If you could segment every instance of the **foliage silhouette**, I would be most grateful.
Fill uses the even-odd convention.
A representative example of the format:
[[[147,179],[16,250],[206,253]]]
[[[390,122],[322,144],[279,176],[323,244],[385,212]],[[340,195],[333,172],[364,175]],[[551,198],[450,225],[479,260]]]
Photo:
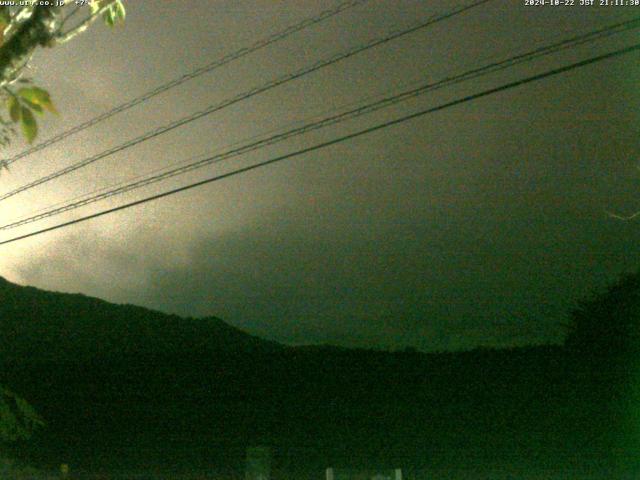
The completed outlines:
[[[208,471],[230,469],[240,472],[247,445],[269,444],[276,453],[274,467],[289,475],[321,474],[326,465],[380,464],[448,471],[466,468],[499,469],[515,462],[522,468],[573,471],[604,469],[611,475],[621,459],[615,445],[617,405],[610,376],[600,376],[602,363],[586,362],[593,335],[584,333],[591,322],[577,323],[566,345],[502,349],[483,348],[468,352],[426,353],[409,350],[392,352],[324,346],[289,347],[251,337],[217,319],[185,319],[128,305],[116,305],[80,295],[61,294],[15,285],[0,278],[0,360],[5,366],[0,380],[31,401],[48,423],[22,451],[33,465],[47,466],[68,458],[74,470],[163,469]],[[626,294],[610,304],[621,306]]]
[[[582,302],[572,313],[565,344],[570,349],[590,355],[614,357],[624,357],[634,354],[640,349],[640,273],[623,275],[619,280],[607,288],[606,291]]]
[[[46,90],[33,85],[30,79],[24,77],[24,73],[36,49],[40,47],[52,48],[57,45],[71,40],[84,31],[98,18],[102,18],[107,25],[112,26],[124,21],[126,13],[122,0],[92,0],[85,2],[66,2],[66,6],[58,5],[53,2],[14,2],[15,5],[0,5],[0,101],[6,105],[7,118],[0,114],[0,146],[7,146],[16,132],[15,125],[19,125],[24,136],[28,143],[33,143],[38,133],[37,117],[46,111],[57,113],[49,94]],[[85,17],[72,27],[67,24],[79,10],[87,11]]]

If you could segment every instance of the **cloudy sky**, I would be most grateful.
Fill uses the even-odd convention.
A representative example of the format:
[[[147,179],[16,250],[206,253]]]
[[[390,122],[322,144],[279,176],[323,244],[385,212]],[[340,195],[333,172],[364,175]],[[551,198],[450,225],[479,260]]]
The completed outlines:
[[[119,303],[131,303],[188,316],[214,315],[249,332],[287,343],[324,343],[391,348],[410,345],[427,350],[560,341],[567,310],[580,298],[639,265],[640,224],[608,218],[604,210],[627,214],[640,210],[639,59],[637,52],[461,105],[299,157],[82,224],[0,247],[0,274],[12,281],[58,291],[83,293]],[[639,15],[633,7],[526,7],[523,1],[499,0],[487,4],[259,95],[2,202],[0,217],[3,224],[40,209],[186,161],[198,155],[222,152],[258,135],[281,130],[388,95]],[[112,30],[100,24],[71,43],[36,54],[31,72],[38,84],[50,90],[62,115],[42,121],[41,141],[159,85],[334,5],[320,0],[153,0],[129,3],[126,25]],[[0,192],[5,192],[282,75],[460,5],[455,1],[372,0],[224,67],[189,81],[139,106],[16,163],[0,176]],[[414,99],[397,106],[37,223],[0,233],[3,240],[266,159],[513,80],[637,42],[639,32],[633,31]],[[4,153],[8,158],[26,148],[20,140]]]

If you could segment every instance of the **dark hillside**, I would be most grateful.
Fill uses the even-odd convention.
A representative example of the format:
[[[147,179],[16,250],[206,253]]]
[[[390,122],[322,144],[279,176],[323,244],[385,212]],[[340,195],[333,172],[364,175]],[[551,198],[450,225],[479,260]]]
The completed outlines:
[[[116,358],[126,355],[180,355],[186,353],[201,353],[227,351],[259,351],[280,348],[277,344],[259,339],[230,326],[219,319],[211,317],[202,319],[182,318],[131,305],[117,305],[79,294],[61,294],[13,284],[0,277],[0,358],[5,361],[30,359],[29,362],[83,362]]]
[[[529,468],[613,471],[621,461],[617,429],[626,391],[613,383],[613,368],[597,368],[585,358],[583,348],[537,347],[498,350],[482,349],[461,353],[386,352],[325,347],[288,348],[249,336],[217,319],[185,319],[131,306],[121,306],[78,295],[52,293],[1,281],[0,294],[3,376],[0,380],[30,400],[47,421],[47,427],[20,450],[36,464],[55,465],[64,459],[79,469],[98,470],[157,468],[182,470],[241,469],[245,447],[256,444],[273,445],[278,467],[288,472],[321,472],[328,464],[384,463],[419,468]]]

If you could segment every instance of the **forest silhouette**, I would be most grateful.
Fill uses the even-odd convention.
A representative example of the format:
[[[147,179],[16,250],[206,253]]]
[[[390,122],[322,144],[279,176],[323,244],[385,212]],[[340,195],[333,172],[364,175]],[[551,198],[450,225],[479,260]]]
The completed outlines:
[[[637,459],[640,419],[639,383],[640,273],[626,275],[606,290],[582,302],[568,314],[566,344],[498,349],[482,348],[464,352],[421,353],[410,348],[393,352],[325,346],[288,347],[249,335],[215,318],[182,318],[128,305],[117,305],[81,295],[55,293],[16,285],[0,278],[0,359],[3,367],[0,382],[28,400],[47,423],[29,439],[2,445],[4,453],[47,472],[61,463],[71,463],[75,472],[196,471],[241,476],[246,447],[265,444],[274,451],[273,478],[294,475],[304,478],[318,478],[327,466],[401,466],[409,477],[421,478],[421,471],[455,478],[455,472],[474,471],[476,479],[488,472],[570,472],[578,477],[599,474],[604,478],[631,478],[639,471]]]

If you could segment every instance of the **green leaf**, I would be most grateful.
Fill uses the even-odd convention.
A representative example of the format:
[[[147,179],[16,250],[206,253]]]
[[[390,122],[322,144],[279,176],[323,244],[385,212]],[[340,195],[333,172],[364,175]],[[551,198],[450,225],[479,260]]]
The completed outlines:
[[[44,114],[44,110],[42,106],[38,104],[32,102],[26,99],[23,99],[23,102],[32,110],[37,114],[39,115],[43,115]]]
[[[8,6],[1,6],[0,9],[0,24],[7,25],[9,25],[11,21],[11,14]]]
[[[0,9],[0,33],[2,33],[2,37],[4,37],[4,30],[10,25],[11,21],[11,15],[8,6],[1,6]],[[1,39],[4,40],[4,38]]]
[[[18,90],[18,95],[30,104],[34,104],[40,106],[40,112],[43,108],[53,113],[58,113],[54,106],[51,100],[50,95],[46,90],[36,87],[25,87]]]
[[[18,100],[14,95],[10,95],[8,99],[8,107],[11,120],[15,123],[19,122],[21,118],[21,107]]]
[[[113,27],[115,24],[115,18],[113,12],[111,8],[110,8],[104,12],[103,17],[103,18],[105,22],[109,27]]]
[[[126,10],[122,0],[117,0],[115,4],[116,16],[117,21],[121,22],[125,22],[124,21],[126,17]]]
[[[123,0],[117,0],[111,4],[108,9],[104,12],[103,17],[106,24],[111,27],[115,26],[116,24],[124,21],[126,16],[126,10],[122,1]]]
[[[37,135],[37,123],[31,111],[27,106],[23,106],[21,110],[21,123],[22,131],[29,144],[33,142]]]

